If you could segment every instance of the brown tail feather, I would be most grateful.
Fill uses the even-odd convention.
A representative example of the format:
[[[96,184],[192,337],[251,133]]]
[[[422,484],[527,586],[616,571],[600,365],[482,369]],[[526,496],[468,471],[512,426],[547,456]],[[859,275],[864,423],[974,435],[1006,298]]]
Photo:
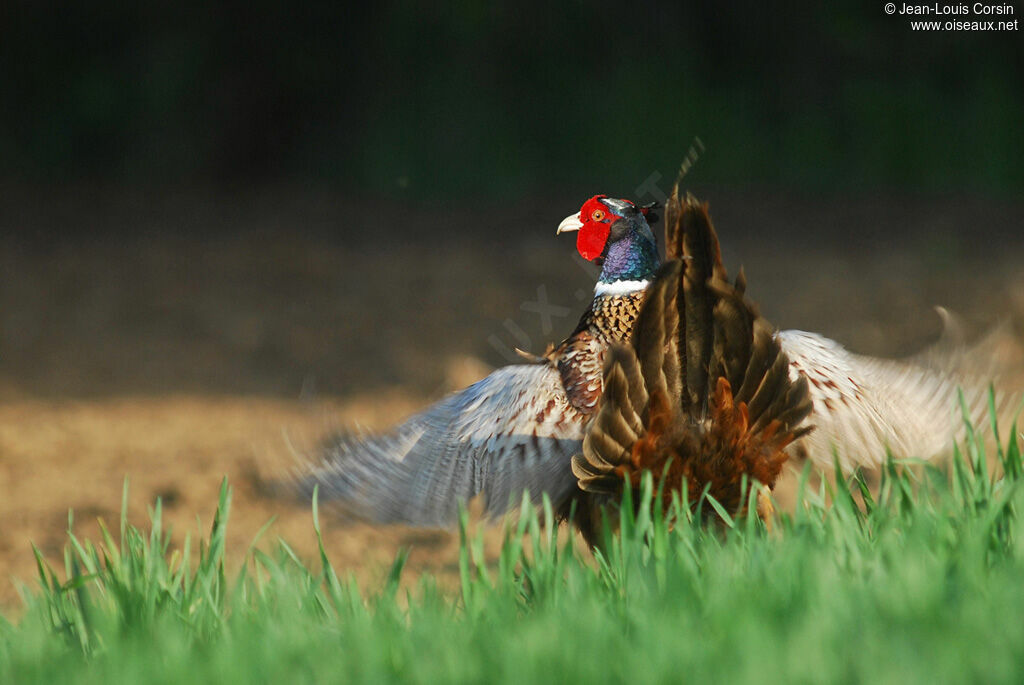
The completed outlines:
[[[676,261],[663,266],[648,291],[645,303],[634,325],[633,332],[633,343],[642,377],[647,393],[659,390],[678,398],[680,378],[678,341],[673,333],[679,325],[676,312],[677,284],[682,266]]]
[[[700,204],[691,194],[681,201],[677,189],[670,204],[681,204],[681,208],[672,212],[678,219],[678,225],[674,229],[682,250],[681,259],[684,265],[684,277],[681,282],[682,296],[677,299],[680,321],[686,322],[679,334],[681,346],[685,353],[684,374],[688,405],[702,412],[706,410],[710,392],[709,361],[714,340],[714,312],[716,296],[707,284],[712,278],[724,280],[726,276],[722,263],[719,244],[705,204]]]
[[[692,502],[710,482],[710,493],[725,506],[735,509],[747,502],[740,486],[745,478],[772,487],[786,458],[785,446],[811,429],[801,425],[812,409],[806,379],[791,380],[788,362],[770,326],[745,297],[746,281],[742,272],[731,285],[722,262],[718,240],[705,205],[688,195],[682,200],[677,186],[666,206],[666,249],[670,260],[656,276],[634,329],[631,345],[611,348],[605,365],[603,406],[589,426],[581,454],[573,458],[573,470],[583,491],[603,495],[620,495],[624,476],[636,487],[643,470],[651,470],[659,477],[668,466],[666,486],[679,489],[686,483]]]

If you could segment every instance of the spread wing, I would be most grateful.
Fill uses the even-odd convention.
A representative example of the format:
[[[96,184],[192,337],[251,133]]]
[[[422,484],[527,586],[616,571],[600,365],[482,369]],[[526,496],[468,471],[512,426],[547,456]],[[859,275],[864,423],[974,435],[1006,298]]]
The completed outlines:
[[[986,426],[987,387],[991,377],[977,371],[977,355],[924,354],[909,360],[883,360],[851,353],[837,343],[818,334],[789,330],[776,334],[783,350],[791,360],[790,377],[804,376],[808,379],[813,405],[812,421],[817,428],[799,444],[819,466],[831,467],[835,448],[844,470],[882,464],[888,450],[896,457],[932,458],[950,450],[963,425],[957,390],[962,387],[970,416],[975,426]]]
[[[488,514],[496,515],[518,504],[525,489],[536,502],[545,491],[555,503],[567,496],[576,483],[570,468],[571,456],[580,449],[586,417],[568,402],[559,371],[550,364],[505,366],[475,384],[444,399],[386,433],[347,438],[330,447],[322,462],[303,478],[300,485],[307,493],[318,483],[322,498],[336,500],[347,513],[368,520],[430,526],[450,525],[456,518],[459,503],[482,493]]]

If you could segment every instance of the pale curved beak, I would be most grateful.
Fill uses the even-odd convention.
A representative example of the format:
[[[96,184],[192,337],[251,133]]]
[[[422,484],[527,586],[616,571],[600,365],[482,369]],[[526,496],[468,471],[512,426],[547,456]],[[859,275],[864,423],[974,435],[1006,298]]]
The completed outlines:
[[[556,235],[566,232],[570,232],[579,231],[583,225],[579,218],[579,214],[578,212],[565,218],[559,225],[556,231]]]

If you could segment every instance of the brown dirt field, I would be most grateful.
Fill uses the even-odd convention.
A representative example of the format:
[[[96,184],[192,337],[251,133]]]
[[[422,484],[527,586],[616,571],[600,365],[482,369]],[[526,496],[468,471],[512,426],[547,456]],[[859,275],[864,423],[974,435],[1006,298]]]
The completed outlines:
[[[15,579],[35,583],[30,540],[58,564],[71,508],[77,534],[95,540],[97,517],[116,527],[124,477],[130,479],[130,520],[141,525],[155,497],[161,497],[176,541],[207,530],[225,474],[234,490],[228,550],[236,564],[261,526],[276,518],[262,545],[281,537],[313,559],[314,539],[308,505],[266,495],[259,479],[279,477],[332,430],[355,424],[380,428],[506,362],[503,350],[516,345],[536,350],[570,332],[593,280],[571,260],[572,244],[553,237],[553,228],[583,195],[472,209],[379,207],[324,191],[287,189],[241,194],[138,192],[78,187],[60,190],[1,189],[7,211],[0,219],[0,609],[17,610]],[[972,331],[980,331],[1002,319],[1024,321],[1024,204],[978,198],[813,198],[710,190],[700,194],[710,198],[730,269],[745,263],[752,295],[778,326],[821,331],[859,352],[895,356],[918,349],[940,331],[931,305],[941,304],[963,315]],[[374,585],[401,546],[411,546],[410,568],[454,574],[458,537],[450,533],[327,521],[325,541],[334,564]],[[526,306],[543,297],[566,309],[547,324]]]
[[[173,527],[173,540],[180,545],[186,533],[208,535],[221,479],[227,476],[234,492],[227,543],[236,564],[264,524],[275,520],[261,547],[268,548],[278,535],[310,559],[315,559],[315,541],[308,504],[266,496],[260,485],[259,474],[285,473],[296,455],[312,453],[313,444],[342,416],[357,418],[369,427],[381,423],[358,406],[329,402],[301,403],[257,398],[231,397],[167,396],[55,402],[23,401],[0,407],[0,449],[6,457],[0,465],[0,489],[8,495],[0,504],[0,514],[7,530],[0,540],[0,565],[5,577],[32,581],[36,575],[29,540],[35,543],[51,561],[60,562],[70,508],[74,513],[76,536],[99,540],[98,520],[117,530],[123,476],[130,480],[129,520],[143,526],[156,497],[162,498],[165,522]],[[409,569],[429,567],[445,575],[456,558],[457,537],[448,533],[408,529],[398,526],[326,525],[326,541],[333,559],[372,587],[403,545],[413,548]],[[2,602],[9,606],[16,597],[14,583],[0,584]],[[384,403],[397,414],[412,406],[398,398]]]

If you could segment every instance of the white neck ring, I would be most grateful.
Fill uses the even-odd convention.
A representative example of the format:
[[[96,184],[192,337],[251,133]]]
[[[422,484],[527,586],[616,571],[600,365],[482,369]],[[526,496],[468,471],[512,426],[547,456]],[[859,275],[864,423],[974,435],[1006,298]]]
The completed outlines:
[[[606,296],[625,295],[634,293],[645,290],[649,284],[649,280],[622,280],[611,282],[598,282],[595,287],[595,296]]]

